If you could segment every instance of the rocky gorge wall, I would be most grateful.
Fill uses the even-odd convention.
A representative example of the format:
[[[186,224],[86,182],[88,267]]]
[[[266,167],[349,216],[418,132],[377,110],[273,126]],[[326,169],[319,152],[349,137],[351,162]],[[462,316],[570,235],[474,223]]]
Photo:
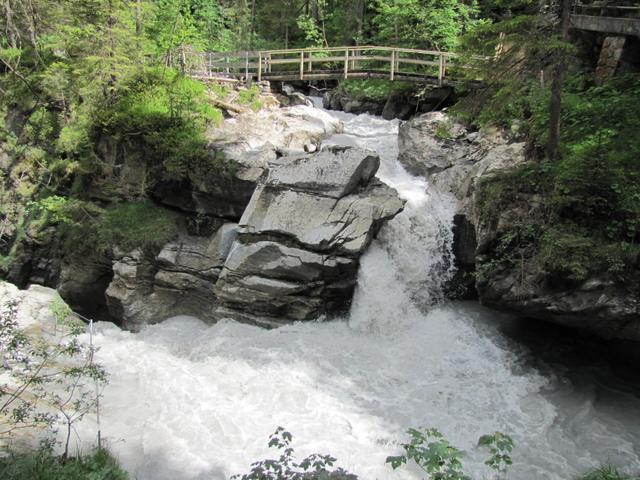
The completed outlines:
[[[454,248],[458,270],[456,279],[450,290],[454,296],[469,298],[476,295],[482,304],[526,317],[560,324],[593,332],[606,338],[640,340],[640,273],[636,270],[634,280],[622,283],[603,272],[577,282],[560,279],[546,269],[535,251],[501,252],[505,247],[501,240],[516,232],[523,219],[541,216],[546,201],[541,195],[518,190],[519,185],[512,185],[516,192],[511,202],[496,210],[487,209],[483,204],[482,185],[484,181],[515,170],[528,162],[526,144],[496,130],[473,131],[456,122],[441,111],[418,116],[400,126],[399,135],[399,159],[410,173],[426,177],[436,189],[454,196],[457,202]],[[519,257],[515,261],[501,264],[494,259],[510,252]]]
[[[275,326],[288,321],[310,319],[347,310],[355,286],[359,259],[382,223],[404,208],[395,191],[374,178],[380,159],[371,151],[334,147],[320,151],[322,139],[341,130],[340,122],[322,111],[303,104],[295,94],[288,102],[298,104],[288,108],[270,107],[257,112],[245,111],[207,133],[211,155],[223,168],[194,168],[179,179],[159,172],[149,177],[151,166],[133,142],[119,142],[112,138],[101,138],[96,148],[106,165],[111,165],[110,176],[93,178],[89,189],[96,200],[108,202],[145,199],[175,223],[176,232],[168,242],[150,248],[142,245],[124,249],[115,244],[105,251],[66,253],[60,247],[60,232],[54,223],[31,238],[25,234],[14,243],[14,260],[6,279],[22,286],[35,283],[56,287],[66,301],[89,314],[106,312],[130,330],[177,315],[192,315],[208,321],[231,318],[264,326]]]

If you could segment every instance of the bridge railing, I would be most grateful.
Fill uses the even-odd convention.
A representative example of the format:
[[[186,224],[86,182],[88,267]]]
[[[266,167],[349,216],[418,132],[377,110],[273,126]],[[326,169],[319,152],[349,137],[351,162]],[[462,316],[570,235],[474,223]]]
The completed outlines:
[[[184,71],[193,76],[203,78],[243,78],[247,80],[306,80],[341,77],[346,78],[373,75],[379,78],[387,78],[391,80],[433,78],[441,86],[445,81],[449,68],[455,67],[458,58],[455,54],[448,52],[392,47],[370,46],[355,46],[349,47],[282,49],[246,52],[208,52],[192,53],[180,57]]]
[[[592,3],[580,2],[573,2],[572,13],[576,15],[601,16],[620,18],[640,18],[640,2],[623,2],[601,1],[590,2]]]

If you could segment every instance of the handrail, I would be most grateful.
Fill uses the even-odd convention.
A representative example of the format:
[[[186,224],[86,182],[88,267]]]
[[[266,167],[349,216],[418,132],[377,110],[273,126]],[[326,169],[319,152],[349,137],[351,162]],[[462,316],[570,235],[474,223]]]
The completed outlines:
[[[445,80],[449,63],[459,57],[455,53],[444,51],[370,45],[361,46],[317,47],[231,52],[205,52],[176,55],[181,61],[180,67],[191,75],[202,78],[211,78],[221,73],[250,80],[255,77],[259,81],[264,78],[283,79],[346,78],[350,75],[359,76],[373,74],[379,77],[386,71],[390,80],[403,79],[437,79],[438,85],[442,85]],[[298,68],[294,70],[285,66],[298,64]],[[343,66],[339,71],[334,69],[336,63]]]
[[[308,47],[302,48],[280,49],[253,51],[217,52],[204,52],[211,55],[215,58],[236,57],[243,57],[247,54],[251,57],[256,57],[260,54],[290,54],[304,52],[321,52],[344,51],[347,49],[355,51],[369,51],[373,50],[392,51],[407,53],[413,53],[435,55],[445,55],[451,57],[457,56],[455,53],[444,51],[415,49],[399,47],[377,46],[351,46],[347,47]]]

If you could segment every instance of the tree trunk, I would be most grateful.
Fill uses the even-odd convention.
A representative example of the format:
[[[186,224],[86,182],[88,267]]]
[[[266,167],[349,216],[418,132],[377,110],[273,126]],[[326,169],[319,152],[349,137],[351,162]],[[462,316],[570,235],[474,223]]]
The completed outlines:
[[[136,3],[135,25],[136,36],[140,37],[142,33],[142,21],[141,4],[141,0],[137,0]]]
[[[566,67],[566,56],[563,51],[552,70],[552,75],[551,94],[549,110],[549,128],[547,146],[547,155],[550,160],[557,160],[559,155],[561,112],[562,88]],[[569,40],[570,12],[571,6],[571,0],[562,0],[561,8],[560,29],[561,39],[566,42]]]
[[[256,4],[256,0],[252,0],[251,7],[250,33],[249,34],[249,50],[253,50],[253,42],[255,34]]]

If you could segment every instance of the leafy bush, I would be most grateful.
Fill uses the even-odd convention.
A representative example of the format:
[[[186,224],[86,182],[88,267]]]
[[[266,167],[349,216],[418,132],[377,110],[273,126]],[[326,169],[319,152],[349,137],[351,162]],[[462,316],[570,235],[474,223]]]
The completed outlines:
[[[20,326],[17,315],[17,305],[12,301],[0,302],[0,347],[2,366],[3,382],[0,386],[0,440],[11,439],[16,433],[26,428],[55,428],[61,422],[66,432],[63,457],[67,457],[73,424],[77,422],[97,406],[100,387],[106,384],[106,371],[93,361],[94,351],[92,345],[84,343],[78,337],[86,331],[85,326],[78,318],[73,316],[68,306],[60,298],[51,305],[54,322],[51,328],[40,330],[36,333]]]
[[[158,207],[149,201],[123,203],[105,211],[91,227],[95,240],[96,246],[103,249],[112,246],[117,246],[127,252],[135,248],[149,249],[159,248],[177,235],[177,227],[174,218],[164,209]]]
[[[179,74],[175,70],[155,68],[145,70],[135,77],[123,89],[122,94],[113,105],[107,105],[98,115],[93,127],[92,137],[98,138],[103,132],[118,138],[133,137],[138,138],[147,158],[161,160],[169,174],[179,177],[186,175],[198,162],[208,159],[207,142],[204,135],[207,124],[220,124],[223,119],[221,111],[210,104],[206,94],[206,87],[202,83]]]
[[[106,449],[97,449],[89,455],[65,459],[56,456],[48,449],[42,449],[34,452],[22,453],[14,453],[0,457],[0,478],[6,480],[129,480],[128,474],[119,467],[117,462]]]
[[[145,250],[159,248],[177,235],[177,226],[174,218],[167,210],[157,206],[149,200],[121,203],[111,208],[103,209],[90,202],[54,195],[31,203],[28,208],[29,216],[27,226],[32,236],[43,230],[45,226],[56,225],[67,251],[97,250],[105,251],[114,246],[127,251],[137,248]]]
[[[411,84],[400,82],[392,82],[388,80],[378,79],[349,79],[341,81],[340,86],[350,97],[363,100],[383,101],[390,97],[393,93],[406,90],[413,88]]]
[[[636,133],[640,127],[640,104],[635,100],[640,94],[640,75],[629,75],[601,87],[586,87],[584,78],[574,78],[567,82],[563,115],[562,158],[555,162],[543,161],[530,163],[482,181],[479,185],[476,198],[481,217],[486,221],[490,221],[511,205],[518,202],[529,202],[528,194],[538,194],[543,206],[537,210],[537,217],[529,220],[539,223],[540,239],[528,257],[538,256],[537,260],[553,275],[571,281],[581,281],[594,274],[606,274],[622,283],[632,275],[639,265],[640,239],[640,161],[640,140]],[[507,264],[512,254],[503,241],[498,241],[492,261],[480,267],[480,271],[485,271],[498,263]],[[518,225],[514,225],[511,232],[503,233],[504,238],[517,235]],[[541,125],[547,121],[542,112],[537,118]]]
[[[620,472],[615,468],[611,466],[602,466],[587,473],[579,477],[578,480],[632,480],[632,477],[626,474]]]
[[[260,99],[260,90],[256,85],[252,85],[249,89],[243,89],[238,92],[238,103],[249,106],[252,110],[257,111],[262,108],[262,103]]]
[[[472,480],[469,476],[464,473],[462,462],[465,453],[452,445],[437,428],[419,429],[410,428],[407,432],[411,437],[409,443],[401,445],[405,451],[404,455],[387,457],[386,461],[394,470],[411,461],[415,462],[427,475],[427,480]],[[509,436],[499,432],[489,435],[483,435],[479,440],[478,445],[489,448],[491,456],[484,463],[500,475],[504,475],[512,463],[510,455],[514,446],[513,440]]]
[[[298,463],[294,458],[294,450],[291,444],[293,436],[282,427],[278,427],[270,439],[268,445],[282,451],[278,460],[268,459],[253,463],[250,473],[242,475],[234,475],[231,480],[357,480],[356,476],[340,468],[334,469],[335,458],[329,455],[311,454]]]

